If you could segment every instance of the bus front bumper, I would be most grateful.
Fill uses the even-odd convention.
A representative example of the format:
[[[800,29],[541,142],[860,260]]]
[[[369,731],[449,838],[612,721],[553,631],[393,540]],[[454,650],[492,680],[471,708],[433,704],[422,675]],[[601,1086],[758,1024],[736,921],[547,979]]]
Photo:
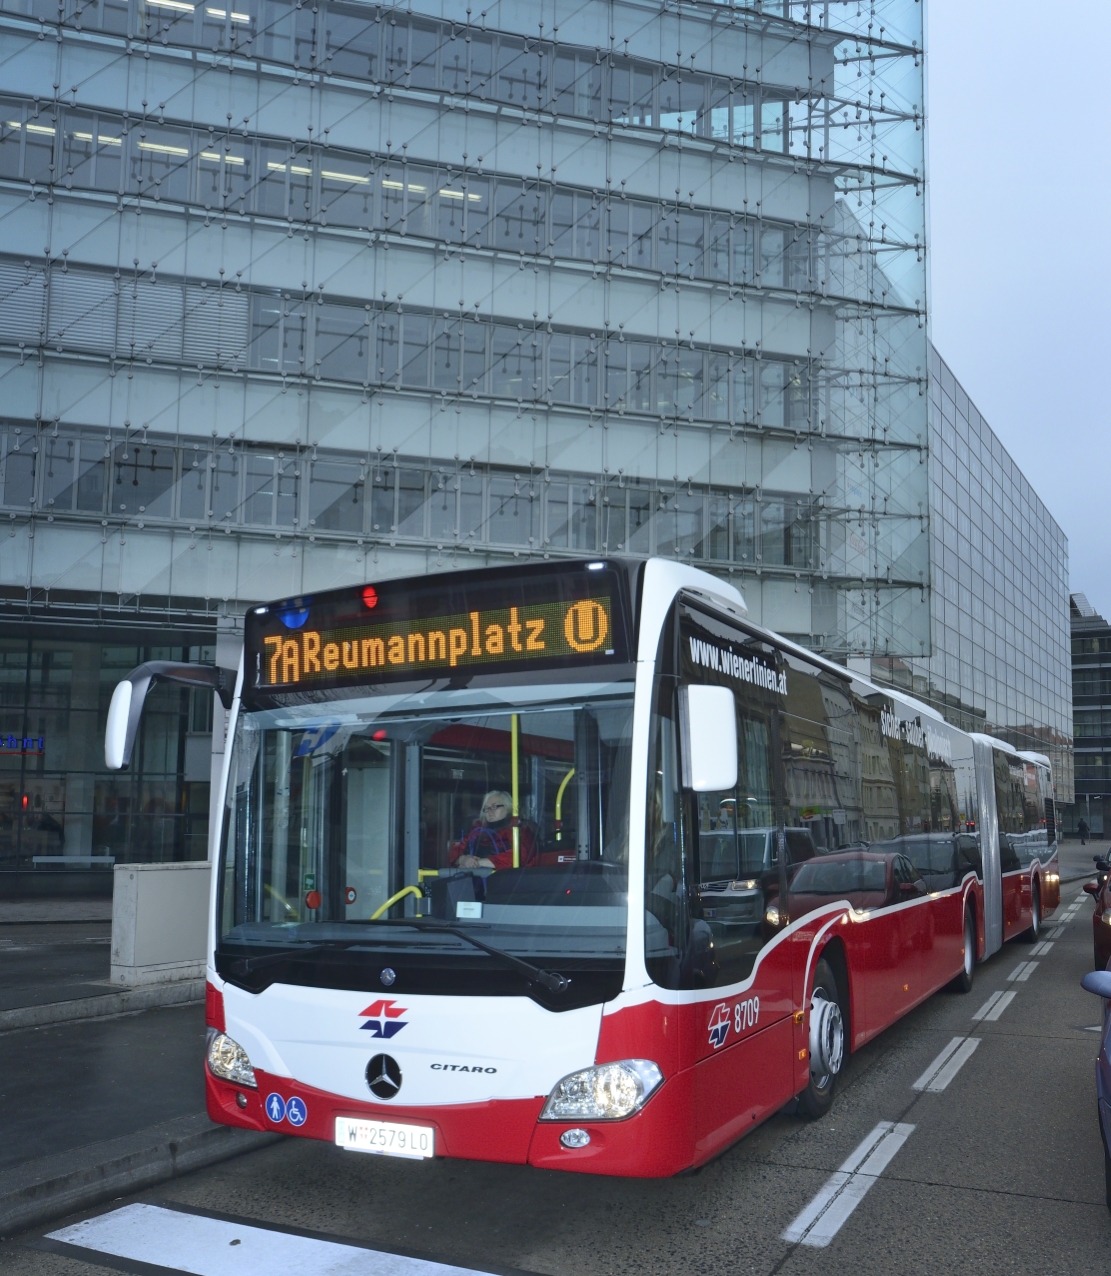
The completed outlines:
[[[428,1126],[435,1130],[435,1153],[439,1156],[629,1177],[667,1177],[690,1167],[694,1156],[689,1133],[692,1072],[684,1071],[664,1082],[639,1113],[620,1121],[539,1121],[546,1096],[431,1107],[365,1103],[354,1101],[256,1070],[257,1090],[216,1079],[206,1067],[206,1103],[209,1117],[216,1123],[259,1131],[286,1134],[335,1143],[337,1118],[363,1118]],[[590,1142],[578,1147],[565,1146],[560,1136],[570,1129],[585,1130]],[[276,1122],[267,1111],[267,1101],[276,1093],[286,1113],[293,1112],[296,1124],[285,1114]]]

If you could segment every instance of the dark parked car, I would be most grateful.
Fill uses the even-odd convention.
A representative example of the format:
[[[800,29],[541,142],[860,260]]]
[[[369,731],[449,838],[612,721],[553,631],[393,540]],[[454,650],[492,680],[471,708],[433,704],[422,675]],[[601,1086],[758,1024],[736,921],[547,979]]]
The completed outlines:
[[[1105,1198],[1107,1206],[1111,1210],[1111,1126],[1111,1000],[1111,970],[1102,969],[1092,971],[1082,979],[1082,988],[1103,998],[1103,1024],[1101,1046],[1097,1061],[1096,1078],[1098,1116],[1105,1159]]]
[[[1097,880],[1085,884],[1082,889],[1094,897],[1095,907],[1093,918],[1093,969],[1102,973],[1111,961],[1111,867],[1106,859],[1094,856],[1097,869]]]

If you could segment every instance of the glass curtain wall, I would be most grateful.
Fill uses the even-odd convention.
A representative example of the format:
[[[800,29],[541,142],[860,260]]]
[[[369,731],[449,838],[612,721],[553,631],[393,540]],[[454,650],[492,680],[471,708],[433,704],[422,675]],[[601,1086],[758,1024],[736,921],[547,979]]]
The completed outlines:
[[[0,70],[0,205],[19,210],[0,249],[0,354],[6,389],[0,457],[0,508],[11,533],[0,585],[128,596],[225,600],[232,611],[264,598],[456,564],[616,550],[674,556],[734,577],[756,618],[833,654],[930,654],[922,4],[908,0],[652,5],[620,0],[472,12],[460,3],[404,10],[332,0],[298,8],[276,0],[246,0],[236,11],[149,0],[0,0],[7,60]],[[58,65],[39,69],[43,37],[57,47]]]
[[[116,683],[137,665],[151,659],[213,660],[211,647],[114,645],[35,637],[0,637],[0,871],[111,868],[112,864],[206,859],[212,723],[212,696],[180,687],[156,686],[147,703],[132,765],[124,772],[108,772],[104,762],[104,733],[108,707]]]
[[[1068,544],[1064,533],[936,351],[930,348],[930,504],[933,654],[929,660],[872,659],[872,676],[903,688],[933,704],[961,730],[992,733],[1022,750],[1042,751],[1051,758],[1058,803],[1073,802],[1072,663],[1070,636]]]

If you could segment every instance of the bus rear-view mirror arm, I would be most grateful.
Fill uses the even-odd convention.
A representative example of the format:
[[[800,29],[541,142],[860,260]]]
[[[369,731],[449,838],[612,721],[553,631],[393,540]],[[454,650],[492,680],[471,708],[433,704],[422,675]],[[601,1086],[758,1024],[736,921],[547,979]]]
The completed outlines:
[[[108,769],[120,770],[129,764],[137,735],[145,700],[151,688],[159,681],[210,690],[219,695],[225,709],[231,708],[236,675],[234,671],[212,665],[165,661],[150,661],[139,666],[116,686],[109,709],[105,735],[105,758]]]
[[[738,757],[735,706],[733,692],[728,688],[695,684],[679,688],[683,779],[684,786],[699,792],[721,792],[735,789],[738,776]]]

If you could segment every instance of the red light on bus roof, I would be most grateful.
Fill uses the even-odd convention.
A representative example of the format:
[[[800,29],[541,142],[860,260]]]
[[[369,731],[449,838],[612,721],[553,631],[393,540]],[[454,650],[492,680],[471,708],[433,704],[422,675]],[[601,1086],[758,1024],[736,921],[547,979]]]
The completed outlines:
[[[367,586],[363,591],[362,595],[365,606],[369,609],[376,607],[378,600],[378,595],[376,589],[372,586]]]

